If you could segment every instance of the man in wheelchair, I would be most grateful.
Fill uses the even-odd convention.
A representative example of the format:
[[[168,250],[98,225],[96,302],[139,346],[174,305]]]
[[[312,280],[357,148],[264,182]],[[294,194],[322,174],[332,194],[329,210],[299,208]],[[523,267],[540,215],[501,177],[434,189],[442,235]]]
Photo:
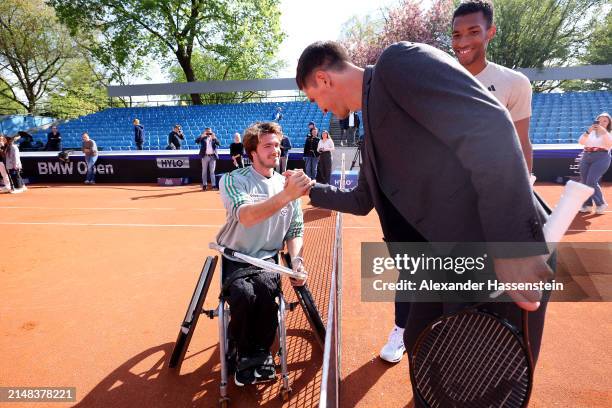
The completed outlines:
[[[220,194],[227,213],[226,222],[216,237],[218,244],[256,258],[270,260],[278,263],[278,253],[286,242],[294,271],[304,272],[303,260],[301,256],[303,241],[303,217],[300,198],[315,184],[302,172],[292,173],[287,179],[273,170],[279,165],[282,131],[277,122],[257,122],[244,131],[243,146],[253,166],[237,169],[224,175],[220,182]],[[259,270],[254,267],[223,255],[222,263],[223,279],[222,296],[226,299],[230,307],[229,337],[237,352],[237,364],[234,379],[238,386],[276,379],[274,360],[270,351],[278,325],[276,297],[280,294],[280,275]],[[293,285],[303,285],[304,281],[292,280]]]

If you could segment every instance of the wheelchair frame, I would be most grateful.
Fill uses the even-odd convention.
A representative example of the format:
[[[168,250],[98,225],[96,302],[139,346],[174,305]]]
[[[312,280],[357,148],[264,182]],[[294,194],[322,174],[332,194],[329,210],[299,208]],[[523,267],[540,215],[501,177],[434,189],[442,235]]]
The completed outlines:
[[[230,359],[232,355],[229,345],[227,332],[230,316],[229,306],[225,300],[221,299],[216,309],[204,310],[203,305],[210,286],[219,257],[207,256],[190,301],[177,338],[168,366],[179,371],[197,324],[200,314],[204,314],[211,319],[218,317],[221,374],[219,406],[225,408],[229,405],[230,399],[228,395],[228,378],[232,375],[235,368]],[[320,346],[323,348],[325,336],[325,327],[307,285],[299,287],[294,287],[298,301],[287,305],[283,296],[282,287],[278,299],[278,322],[279,354],[281,365],[281,387],[280,396],[283,401],[288,401],[291,390],[287,368],[286,333],[285,317],[287,310],[293,311],[298,304],[301,306]],[[280,258],[284,260],[287,266],[291,269],[291,263],[289,255],[280,253]],[[221,264],[220,279],[221,287],[223,283],[223,268]]]

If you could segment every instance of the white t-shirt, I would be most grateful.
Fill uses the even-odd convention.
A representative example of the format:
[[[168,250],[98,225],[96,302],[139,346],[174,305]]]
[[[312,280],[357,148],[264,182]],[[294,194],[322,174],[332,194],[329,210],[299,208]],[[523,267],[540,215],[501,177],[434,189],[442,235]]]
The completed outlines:
[[[318,144],[317,148],[319,152],[329,151],[333,151],[335,149],[333,141],[330,137],[326,139],[321,139]]]
[[[212,139],[209,135],[206,140],[206,155],[210,155],[214,154],[214,150],[212,146]]]
[[[590,132],[586,140],[585,141],[585,147],[591,147],[602,148],[610,150],[605,144],[603,137],[598,135],[595,131],[591,131],[593,132]]]
[[[532,90],[531,85],[528,79],[524,74],[491,62],[488,62],[484,70],[475,76],[496,98],[501,104],[507,108],[514,122],[531,117],[531,110]]]

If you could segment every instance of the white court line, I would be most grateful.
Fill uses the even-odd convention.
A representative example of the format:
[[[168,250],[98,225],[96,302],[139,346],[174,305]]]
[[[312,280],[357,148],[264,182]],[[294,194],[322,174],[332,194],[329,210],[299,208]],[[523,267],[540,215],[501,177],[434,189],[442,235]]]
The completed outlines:
[[[19,225],[42,226],[93,226],[116,227],[170,227],[193,228],[219,228],[224,226],[221,224],[133,224],[111,223],[81,223],[59,222],[0,222],[0,225]],[[313,226],[313,227],[306,226],[305,229],[322,229],[326,227]]]
[[[569,229],[568,232],[612,232],[612,230],[597,230],[593,229],[585,230]]]
[[[1,206],[0,210],[7,209],[27,209],[50,210],[148,210],[171,211],[191,210],[196,211],[221,211],[225,212],[225,209],[209,208],[180,208],[158,207],[150,207],[152,208],[144,207],[53,207],[31,206]]]
[[[0,222],[0,225],[21,225],[44,226],[93,226],[116,227],[169,227],[204,228],[219,228],[224,225],[218,224],[132,224],[110,223],[80,223],[58,222]]]
[[[45,225],[68,226],[100,226],[123,227],[172,227],[195,228],[213,228],[211,227],[219,228],[223,226],[222,224],[136,224],[106,223],[81,223],[59,222],[0,222],[0,225]],[[612,232],[612,230],[606,229],[607,230],[593,229],[585,230],[571,229],[567,232]],[[378,227],[357,226],[352,227],[343,227],[343,229],[375,229]],[[315,226],[305,226],[305,229],[328,229],[327,227]]]
[[[342,230],[343,229],[378,229],[381,227],[367,226],[343,226]]]

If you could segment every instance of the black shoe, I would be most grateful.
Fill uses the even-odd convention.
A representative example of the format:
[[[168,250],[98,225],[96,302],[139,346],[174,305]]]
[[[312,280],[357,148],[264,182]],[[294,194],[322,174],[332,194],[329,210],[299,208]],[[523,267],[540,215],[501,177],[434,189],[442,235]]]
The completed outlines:
[[[255,368],[254,374],[258,381],[270,381],[276,379],[276,370],[272,353],[268,352],[264,362],[262,364]]]
[[[206,191],[207,190],[207,186],[205,185],[202,186],[202,191]]]
[[[257,381],[254,372],[255,372],[254,368],[246,368],[248,369],[238,370],[235,372],[234,379],[236,385],[241,387],[245,385],[253,384]]]

